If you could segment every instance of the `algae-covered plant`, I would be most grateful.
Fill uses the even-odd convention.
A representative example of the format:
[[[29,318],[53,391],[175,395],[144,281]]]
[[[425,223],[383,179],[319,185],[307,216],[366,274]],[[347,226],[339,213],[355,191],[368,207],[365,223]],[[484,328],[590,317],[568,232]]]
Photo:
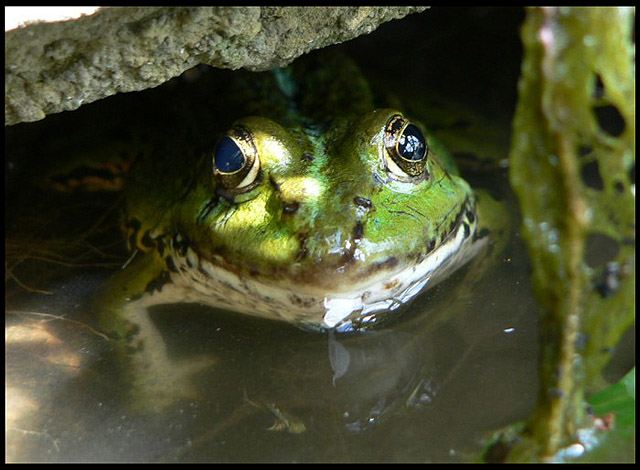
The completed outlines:
[[[542,326],[541,390],[538,407],[527,428],[537,457],[550,458],[563,447],[575,441],[577,429],[589,423],[584,404],[585,396],[603,387],[601,374],[621,336],[634,322],[635,298],[635,81],[633,27],[635,12],[633,8],[533,8],[528,10],[522,33],[524,52],[510,158],[510,180],[519,199],[523,217],[523,232],[533,267],[534,288],[544,311]]]

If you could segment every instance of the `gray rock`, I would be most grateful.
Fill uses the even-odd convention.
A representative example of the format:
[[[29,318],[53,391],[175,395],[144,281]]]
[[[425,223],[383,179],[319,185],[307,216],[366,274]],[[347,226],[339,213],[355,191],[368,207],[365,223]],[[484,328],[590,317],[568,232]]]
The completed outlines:
[[[48,114],[76,109],[80,106],[117,93],[143,90],[160,84],[199,64],[208,64],[216,67],[259,71],[286,65],[299,56],[312,50],[351,39],[374,30],[382,23],[415,12],[424,11],[425,7],[116,7],[99,9],[95,14],[64,22],[31,24],[5,33],[5,125],[40,120]]]

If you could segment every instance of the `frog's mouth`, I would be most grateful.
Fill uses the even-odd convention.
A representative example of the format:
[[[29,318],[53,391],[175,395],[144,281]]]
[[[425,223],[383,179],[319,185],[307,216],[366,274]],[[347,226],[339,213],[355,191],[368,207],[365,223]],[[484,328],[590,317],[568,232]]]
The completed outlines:
[[[442,242],[422,257],[409,264],[405,264],[392,271],[386,270],[370,280],[369,286],[359,293],[355,291],[325,298],[324,303],[326,310],[322,322],[329,328],[350,329],[352,321],[357,318],[361,327],[377,323],[381,317],[374,314],[384,311],[392,311],[406,304],[424,290],[434,286],[472,259],[487,245],[488,237],[477,232],[478,222],[473,203],[466,200],[450,227]]]
[[[187,245],[179,235],[175,236],[170,243],[170,266],[174,283],[188,287],[187,301],[193,301],[253,315],[321,328],[337,329],[357,318],[360,323],[375,324],[378,319],[375,313],[394,310],[408,302],[425,289],[438,283],[475,256],[486,244],[488,238],[477,232],[478,222],[472,201],[466,200],[461,206],[448,231],[437,246],[430,246],[421,257],[400,261],[394,256],[341,284],[339,291],[331,292],[313,285],[296,283],[296,279],[275,280],[241,275],[226,267],[222,259],[209,259],[198,254],[195,248]]]

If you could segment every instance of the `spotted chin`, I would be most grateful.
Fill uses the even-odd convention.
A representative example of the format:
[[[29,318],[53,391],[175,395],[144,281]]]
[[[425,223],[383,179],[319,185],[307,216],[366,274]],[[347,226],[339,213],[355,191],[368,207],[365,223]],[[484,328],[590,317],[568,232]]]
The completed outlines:
[[[348,329],[355,319],[366,328],[375,325],[379,319],[378,313],[392,311],[407,303],[423,290],[436,284],[475,256],[486,243],[486,238],[477,233],[478,222],[473,199],[467,199],[451,222],[450,226],[441,239],[429,243],[425,254],[418,259],[402,262],[392,256],[395,262],[380,263],[366,275],[350,281],[348,286],[342,285],[340,292],[325,292],[311,285],[296,284],[294,279],[277,280],[240,274],[230,269],[221,256],[203,257],[188,239],[180,234],[175,234],[171,239],[165,252],[165,260],[173,282],[185,288],[187,298],[182,300],[197,302],[242,313],[324,329]]]

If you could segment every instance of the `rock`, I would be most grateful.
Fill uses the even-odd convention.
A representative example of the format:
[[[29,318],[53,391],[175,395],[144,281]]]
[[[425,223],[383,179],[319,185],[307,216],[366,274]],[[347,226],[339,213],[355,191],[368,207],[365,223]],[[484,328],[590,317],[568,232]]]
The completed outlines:
[[[5,33],[5,125],[39,120],[52,113],[76,109],[80,106],[117,93],[137,91],[156,86],[199,64],[208,64],[216,67],[259,71],[286,65],[302,54],[332,44],[343,42],[374,30],[382,23],[415,12],[424,11],[423,7],[112,7],[99,9],[95,14],[69,21],[31,24]]]

